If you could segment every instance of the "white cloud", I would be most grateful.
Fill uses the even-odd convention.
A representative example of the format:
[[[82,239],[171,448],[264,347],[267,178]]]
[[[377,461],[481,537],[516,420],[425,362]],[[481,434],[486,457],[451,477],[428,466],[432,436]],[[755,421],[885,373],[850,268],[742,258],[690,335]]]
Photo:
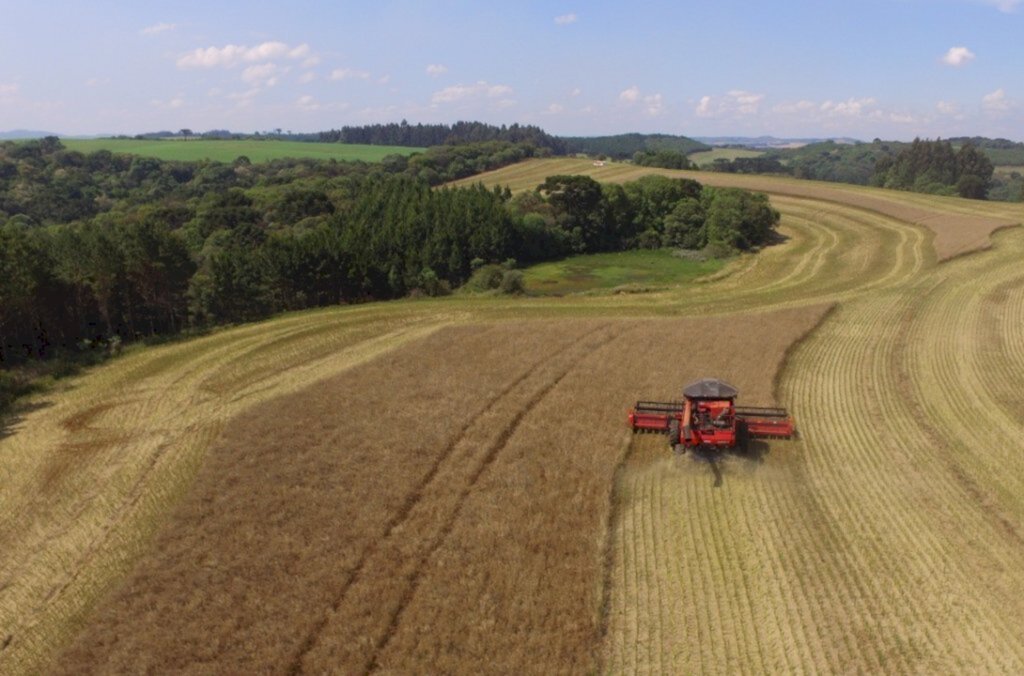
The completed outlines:
[[[959,107],[955,102],[942,101],[936,102],[936,110],[940,113],[946,115],[956,115],[959,111]]]
[[[572,97],[576,97],[582,94],[582,89],[578,87],[577,87],[570,91],[569,95]]]
[[[17,95],[19,91],[19,85],[11,83],[0,83],[0,97],[9,97]]]
[[[638,86],[634,85],[622,91],[619,95],[619,101],[630,106],[641,103],[645,112],[649,115],[654,116],[661,114],[664,110],[664,105],[662,93],[656,93],[643,96]]]
[[[982,97],[982,108],[989,112],[1000,113],[1009,110],[1011,106],[1010,102],[1007,98],[1004,89],[1000,88]]]
[[[243,71],[241,77],[244,82],[258,86],[271,87],[277,84],[280,76],[288,72],[289,68],[282,68],[273,63],[266,63],[247,67]]]
[[[83,83],[89,87],[95,87],[110,84],[111,80],[108,78],[97,78],[93,77],[95,78],[90,78]]]
[[[153,35],[168,31],[174,30],[177,26],[175,23],[165,23],[161,22],[144,28],[139,31],[141,35]]]
[[[660,114],[664,111],[664,105],[662,95],[663,94],[658,93],[646,96],[643,98],[645,110],[650,116],[656,116]]]
[[[785,115],[799,113],[805,113],[818,109],[818,104],[807,100],[801,100],[796,102],[786,102],[775,105],[772,109],[772,112]]]
[[[983,4],[992,6],[1005,13],[1014,13],[1024,0],[975,0]]]
[[[574,23],[578,21],[578,16],[574,13],[570,13],[554,17],[554,23],[558,25],[566,25]]]
[[[319,64],[321,60],[319,56],[314,55],[307,58],[302,61],[301,67],[306,68],[311,68]]]
[[[152,99],[151,105],[158,108],[169,109],[178,109],[184,106],[185,102],[183,96],[179,94],[173,98],[168,100]]]
[[[228,94],[227,98],[231,100],[236,101],[239,106],[246,106],[250,105],[255,97],[263,90],[258,87],[254,87],[242,92],[236,92]]]
[[[949,49],[946,54],[942,57],[941,61],[947,65],[954,67],[959,67],[965,65],[976,58],[976,55],[966,47],[960,46],[956,46]]]
[[[552,103],[547,107],[546,112],[549,114],[558,114],[564,112],[565,108],[563,105],[556,103]]]
[[[448,68],[441,64],[428,64],[425,70],[428,75],[432,77],[437,77],[447,72]]]
[[[377,79],[378,84],[385,85],[389,83],[391,79],[391,78],[390,74],[385,74]]]
[[[845,101],[836,102],[831,100],[827,100],[821,104],[819,108],[822,113],[829,117],[860,117],[866,114],[877,112],[872,110],[877,104],[876,99],[869,97],[856,99],[852,98]]]
[[[482,80],[470,85],[459,84],[447,87],[434,93],[431,98],[432,104],[449,103],[470,99],[487,98],[496,99],[510,95],[514,92],[510,86],[498,84],[494,85]],[[497,103],[502,106],[507,107],[515,102],[505,98]]]
[[[894,112],[889,114],[889,118],[893,123],[906,125],[915,124],[920,124],[920,121],[912,114],[905,112]]]
[[[315,72],[311,71],[307,71],[299,77],[299,82],[305,84],[311,82],[316,79],[317,76]]]
[[[252,63],[280,58],[299,59],[309,59],[309,47],[305,44],[292,47],[282,42],[276,41],[268,41],[252,47],[240,45],[227,45],[223,47],[216,47],[198,48],[179,57],[177,61],[178,68],[199,68],[232,67],[246,63]]]
[[[339,68],[332,71],[330,78],[333,80],[360,79],[370,79],[370,73],[362,70],[349,68]]]
[[[318,101],[311,95],[303,95],[298,98],[294,105],[298,110],[303,112],[326,111],[339,111],[347,109],[349,105],[345,103],[322,103]]]
[[[706,95],[701,98],[695,110],[696,116],[709,118],[732,118],[755,115],[759,112],[760,104],[765,99],[764,95],[740,90],[732,90],[723,95],[715,97]]]

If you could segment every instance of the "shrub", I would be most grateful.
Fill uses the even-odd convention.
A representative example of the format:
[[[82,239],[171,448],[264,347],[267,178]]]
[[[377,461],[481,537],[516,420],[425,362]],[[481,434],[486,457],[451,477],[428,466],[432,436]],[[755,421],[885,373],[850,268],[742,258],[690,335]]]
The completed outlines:
[[[514,295],[525,293],[525,287],[524,276],[522,272],[518,270],[506,270],[502,276],[498,289],[501,294]]]

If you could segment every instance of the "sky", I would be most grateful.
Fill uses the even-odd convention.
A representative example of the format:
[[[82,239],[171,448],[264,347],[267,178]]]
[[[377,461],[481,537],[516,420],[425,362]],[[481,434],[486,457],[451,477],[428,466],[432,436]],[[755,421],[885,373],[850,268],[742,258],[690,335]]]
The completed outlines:
[[[312,131],[379,122],[450,123],[458,120],[534,124],[559,135],[595,135],[634,132],[711,136],[845,137],[894,140],[977,135],[1024,140],[1024,0],[846,0],[609,2],[601,0],[489,1],[429,0],[192,2],[57,2],[0,0],[0,130],[29,129],[69,134],[132,134],[156,130]]]

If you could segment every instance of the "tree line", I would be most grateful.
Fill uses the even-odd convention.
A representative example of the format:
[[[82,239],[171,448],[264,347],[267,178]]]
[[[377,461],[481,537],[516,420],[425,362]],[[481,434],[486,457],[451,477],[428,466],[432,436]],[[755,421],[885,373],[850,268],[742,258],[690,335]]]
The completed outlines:
[[[480,122],[459,121],[454,124],[420,124],[411,125],[403,119],[400,123],[377,124],[358,126],[350,126],[319,132],[316,140],[323,142],[420,147],[499,141],[514,144],[525,144],[548,149],[552,154],[561,155],[566,153],[566,145],[564,141],[547,133],[537,126],[516,124],[496,126]]]
[[[894,157],[883,157],[878,160],[871,180],[872,184],[889,188],[936,194],[955,194],[965,198],[986,199],[995,167],[985,154],[970,143],[965,143],[956,151],[948,140],[924,141],[916,137],[909,147],[905,147]]]
[[[805,179],[870,185],[894,189],[978,199],[1024,200],[1024,186],[1019,177],[995,177],[993,164],[984,151],[966,138],[957,147],[949,140],[915,140],[910,144],[884,142],[877,139],[871,143],[843,144],[829,141],[792,149],[772,151],[760,157],[715,160],[710,170],[737,173],[781,173]],[[999,150],[1010,152],[1014,150],[997,143]]]
[[[660,151],[671,151],[686,156],[692,153],[704,150],[711,150],[709,146],[687,137],[662,134],[651,134],[629,133],[609,136],[587,137],[562,137],[568,154],[584,154],[592,156],[604,156],[621,160],[629,160],[639,153],[656,153]]]
[[[535,190],[512,196],[508,189],[474,187],[436,189],[415,172],[378,165],[309,160],[274,161],[257,166],[241,159],[232,164],[167,162],[98,152],[85,155],[63,149],[57,141],[0,145],[0,360],[3,366],[106,344],[261,318],[280,311],[398,297],[413,293],[442,294],[463,285],[484,264],[529,263],[573,254],[658,246],[713,247],[716,252],[757,247],[769,240],[778,217],[765,196],[732,189],[711,189],[693,181],[651,176],[626,185],[603,185],[586,176],[552,176]],[[67,196],[75,197],[73,208],[57,208]]]

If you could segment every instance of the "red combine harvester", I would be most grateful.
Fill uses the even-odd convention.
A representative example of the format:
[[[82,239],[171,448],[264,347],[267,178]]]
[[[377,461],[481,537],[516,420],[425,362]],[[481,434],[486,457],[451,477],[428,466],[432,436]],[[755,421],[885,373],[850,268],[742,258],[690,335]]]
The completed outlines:
[[[628,421],[634,432],[656,432],[668,434],[670,445],[678,455],[691,450],[707,453],[739,448],[745,451],[750,438],[791,438],[795,433],[795,423],[784,408],[736,407],[735,400],[739,394],[736,388],[720,380],[707,378],[690,384],[683,391],[684,400],[671,402],[638,401],[629,414]]]

